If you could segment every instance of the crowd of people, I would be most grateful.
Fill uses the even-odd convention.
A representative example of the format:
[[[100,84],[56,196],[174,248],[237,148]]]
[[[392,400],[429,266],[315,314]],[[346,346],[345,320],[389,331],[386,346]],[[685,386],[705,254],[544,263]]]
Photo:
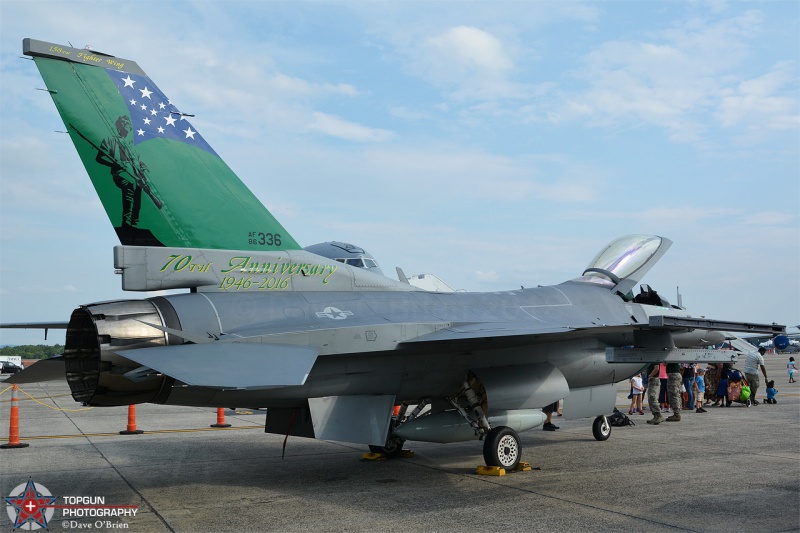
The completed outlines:
[[[631,389],[629,415],[638,414],[644,415],[643,398],[646,393],[648,406],[653,416],[646,423],[656,425],[664,421],[677,422],[681,420],[681,411],[693,411],[697,413],[707,413],[706,407],[729,407],[735,402],[751,405],[759,405],[757,394],[762,385],[759,372],[763,375],[765,390],[764,403],[777,403],[776,396],[778,392],[773,381],[769,379],[764,364],[764,347],[746,356],[742,370],[735,369],[732,363],[709,363],[705,368],[697,363],[654,363],[630,380]],[[794,357],[790,357],[786,368],[790,383],[794,383],[797,370]],[[671,413],[666,418],[662,413]]]
[[[654,363],[647,366],[645,370],[630,379],[630,393],[628,397],[631,401],[628,414],[644,414],[643,398],[647,394],[647,405],[653,415],[646,423],[656,425],[664,421],[677,422],[681,420],[681,411],[693,410],[697,413],[707,413],[706,406],[717,407],[729,407],[735,402],[759,405],[756,395],[761,386],[759,369],[763,375],[766,388],[764,403],[777,404],[774,381],[768,378],[763,357],[766,350],[762,346],[758,351],[749,353],[746,357],[742,371],[734,368],[732,363],[710,363],[704,368],[698,363]],[[554,431],[560,428],[552,423],[553,413],[562,416],[559,401],[542,408],[547,417],[543,427],[544,431]],[[786,368],[790,383],[798,382],[794,375],[798,372],[794,357],[790,357]],[[670,417],[664,417],[662,413],[670,413]]]

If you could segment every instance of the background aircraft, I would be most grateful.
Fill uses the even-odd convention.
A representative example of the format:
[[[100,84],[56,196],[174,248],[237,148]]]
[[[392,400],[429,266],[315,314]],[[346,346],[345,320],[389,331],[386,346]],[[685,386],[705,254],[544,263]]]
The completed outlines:
[[[543,423],[542,407],[563,398],[566,418],[597,416],[592,428],[596,438],[607,439],[611,430],[603,414],[611,411],[616,399],[614,383],[632,376],[648,361],[716,360],[730,352],[690,349],[698,342],[696,336],[680,337],[697,329],[781,333],[784,326],[695,318],[645,285],[635,296],[633,289],[672,243],[656,235],[628,235],[610,242],[576,278],[557,285],[490,293],[429,292],[363,268],[304,250],[256,198],[136,63],[102,53],[25,39],[22,52],[33,57],[122,245],[114,249],[114,262],[126,291],[189,289],[187,293],[83,305],[73,312],[67,327],[64,366],[74,400],[91,405],[123,405],[143,402],[218,407],[267,406],[267,432],[368,444],[387,453],[399,453],[405,439],[438,442],[482,439],[486,465],[514,468],[522,457],[518,432]]]

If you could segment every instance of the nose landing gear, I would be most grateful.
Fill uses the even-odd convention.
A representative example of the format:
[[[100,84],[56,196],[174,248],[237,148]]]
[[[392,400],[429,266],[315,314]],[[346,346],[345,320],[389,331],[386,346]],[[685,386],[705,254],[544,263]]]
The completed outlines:
[[[483,454],[487,466],[494,466],[501,467],[507,470],[512,470],[516,469],[520,462],[521,454],[521,448],[519,436],[515,430],[506,426],[496,426],[490,430],[484,441]]]

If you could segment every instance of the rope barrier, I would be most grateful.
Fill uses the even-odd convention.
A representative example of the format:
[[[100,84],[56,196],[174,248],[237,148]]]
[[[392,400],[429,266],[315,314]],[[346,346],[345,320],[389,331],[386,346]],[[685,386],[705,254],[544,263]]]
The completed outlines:
[[[48,395],[47,398],[51,398],[70,397],[72,396],[71,393],[66,393],[62,394]],[[11,399],[7,400],[0,400],[0,403],[10,403]],[[10,387],[2,391],[0,391],[0,395],[2,395],[5,391],[10,389]],[[19,401],[28,401],[28,399],[22,399]]]
[[[28,396],[29,399],[47,408],[59,411],[68,412],[78,412],[93,409],[93,407],[87,407],[76,409],[69,409],[56,407],[43,403],[24,390],[18,387],[17,390]],[[56,395],[46,397],[50,399],[61,397],[70,396],[72,395],[68,393]],[[14,387],[12,385],[0,391],[0,396]],[[2,403],[8,403],[14,401],[13,398],[8,400],[3,400]],[[21,401],[28,401],[24,399]]]
[[[44,403],[35,398],[31,395],[22,389],[17,389],[21,392],[27,396],[31,400],[43,406],[57,411],[68,412],[78,412],[93,409],[93,407],[87,407],[76,409],[70,409],[55,407]]]

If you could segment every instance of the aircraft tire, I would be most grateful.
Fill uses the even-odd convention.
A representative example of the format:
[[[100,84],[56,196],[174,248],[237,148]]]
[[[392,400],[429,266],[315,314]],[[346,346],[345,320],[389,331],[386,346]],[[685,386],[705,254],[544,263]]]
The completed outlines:
[[[604,441],[608,439],[611,433],[611,426],[605,416],[599,416],[595,418],[592,427],[592,431],[594,436],[596,440],[600,441]]]
[[[405,440],[395,436],[390,436],[384,446],[369,445],[369,450],[374,453],[382,453],[388,458],[394,458],[399,457],[402,453]]]
[[[522,449],[519,437],[516,431],[506,426],[495,426],[488,434],[485,439],[483,452],[486,465],[501,467],[507,470],[512,470],[516,468],[520,462]]]

